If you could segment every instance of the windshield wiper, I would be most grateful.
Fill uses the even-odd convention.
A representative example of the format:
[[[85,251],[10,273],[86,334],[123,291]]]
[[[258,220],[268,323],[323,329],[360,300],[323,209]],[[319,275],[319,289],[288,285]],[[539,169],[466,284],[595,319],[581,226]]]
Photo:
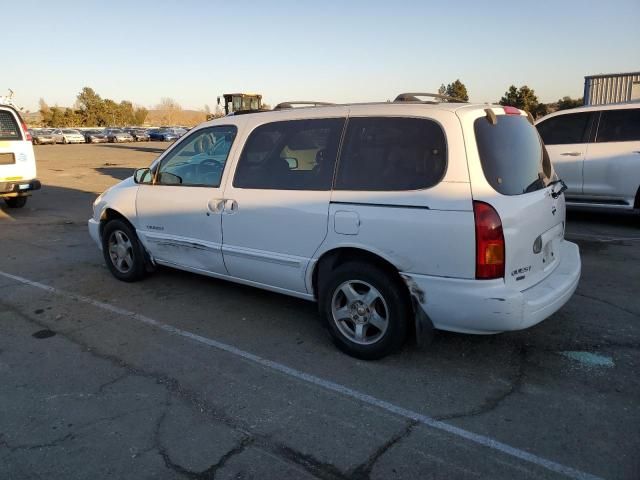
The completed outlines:
[[[561,179],[558,179],[551,182],[547,185],[547,187],[556,185],[557,184],[561,184],[561,186],[560,190],[556,191],[552,189],[551,197],[555,199],[559,197],[562,193],[568,189],[568,187],[565,182]]]

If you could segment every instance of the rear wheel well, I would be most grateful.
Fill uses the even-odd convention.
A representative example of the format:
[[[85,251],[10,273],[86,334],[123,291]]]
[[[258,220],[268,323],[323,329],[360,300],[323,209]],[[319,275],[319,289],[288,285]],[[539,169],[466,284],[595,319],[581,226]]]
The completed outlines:
[[[407,299],[409,299],[409,291],[405,283],[402,279],[396,267],[388,261],[380,256],[363,249],[347,247],[331,250],[323,254],[319,259],[314,270],[312,277],[312,283],[314,295],[318,300],[321,293],[321,286],[322,278],[327,276],[340,265],[349,262],[359,261],[364,263],[373,264],[389,274],[389,276],[398,282],[402,285],[407,294]]]

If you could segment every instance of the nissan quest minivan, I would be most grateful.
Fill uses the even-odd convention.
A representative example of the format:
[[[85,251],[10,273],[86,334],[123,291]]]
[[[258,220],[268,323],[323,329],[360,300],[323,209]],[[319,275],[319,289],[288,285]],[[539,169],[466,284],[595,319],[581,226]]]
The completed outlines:
[[[379,358],[399,348],[410,334],[422,336],[433,328],[465,333],[486,334],[527,328],[549,317],[566,303],[578,285],[581,268],[578,246],[564,239],[565,217],[564,183],[557,178],[531,117],[516,108],[418,100],[423,94],[404,94],[393,102],[277,109],[273,111],[228,116],[198,125],[151,164],[97,197],[89,224],[90,235],[102,250],[109,270],[121,281],[139,280],[156,265],[173,267],[318,302],[320,312],[337,346],[348,354],[365,359]]]

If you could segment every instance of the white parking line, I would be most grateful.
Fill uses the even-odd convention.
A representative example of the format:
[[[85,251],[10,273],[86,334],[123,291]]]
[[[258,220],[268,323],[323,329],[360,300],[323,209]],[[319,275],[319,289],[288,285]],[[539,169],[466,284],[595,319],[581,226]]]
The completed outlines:
[[[172,334],[178,335],[203,344],[223,351],[280,373],[356,400],[419,423],[448,433],[502,453],[574,479],[585,480],[602,480],[600,477],[563,465],[498,441],[490,437],[474,433],[402,407],[331,381],[300,371],[277,362],[272,361],[230,345],[163,323],[146,316],[87,297],[69,292],[25,278],[0,271],[1,276],[32,287],[88,304],[101,309],[128,317]]]

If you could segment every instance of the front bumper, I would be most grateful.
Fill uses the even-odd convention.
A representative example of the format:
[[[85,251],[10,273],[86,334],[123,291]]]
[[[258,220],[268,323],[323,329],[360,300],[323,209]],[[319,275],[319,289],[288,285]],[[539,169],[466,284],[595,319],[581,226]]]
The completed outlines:
[[[41,182],[35,178],[31,180],[17,181],[4,182],[0,182],[0,195],[7,196],[18,196],[21,194],[40,189],[41,187]]]
[[[98,246],[101,251],[102,248],[102,244],[100,236],[100,223],[92,218],[88,220],[88,227],[89,233],[91,237]]]
[[[538,284],[525,290],[520,291],[506,287],[503,280],[471,280],[417,275],[402,273],[404,279],[410,279],[412,292],[417,289],[418,297],[422,297],[421,307],[431,320],[435,328],[464,333],[487,334],[524,329],[532,326],[546,319],[562,307],[576,290],[581,272],[581,263],[578,245],[564,240],[560,246],[561,259],[554,271]]]

